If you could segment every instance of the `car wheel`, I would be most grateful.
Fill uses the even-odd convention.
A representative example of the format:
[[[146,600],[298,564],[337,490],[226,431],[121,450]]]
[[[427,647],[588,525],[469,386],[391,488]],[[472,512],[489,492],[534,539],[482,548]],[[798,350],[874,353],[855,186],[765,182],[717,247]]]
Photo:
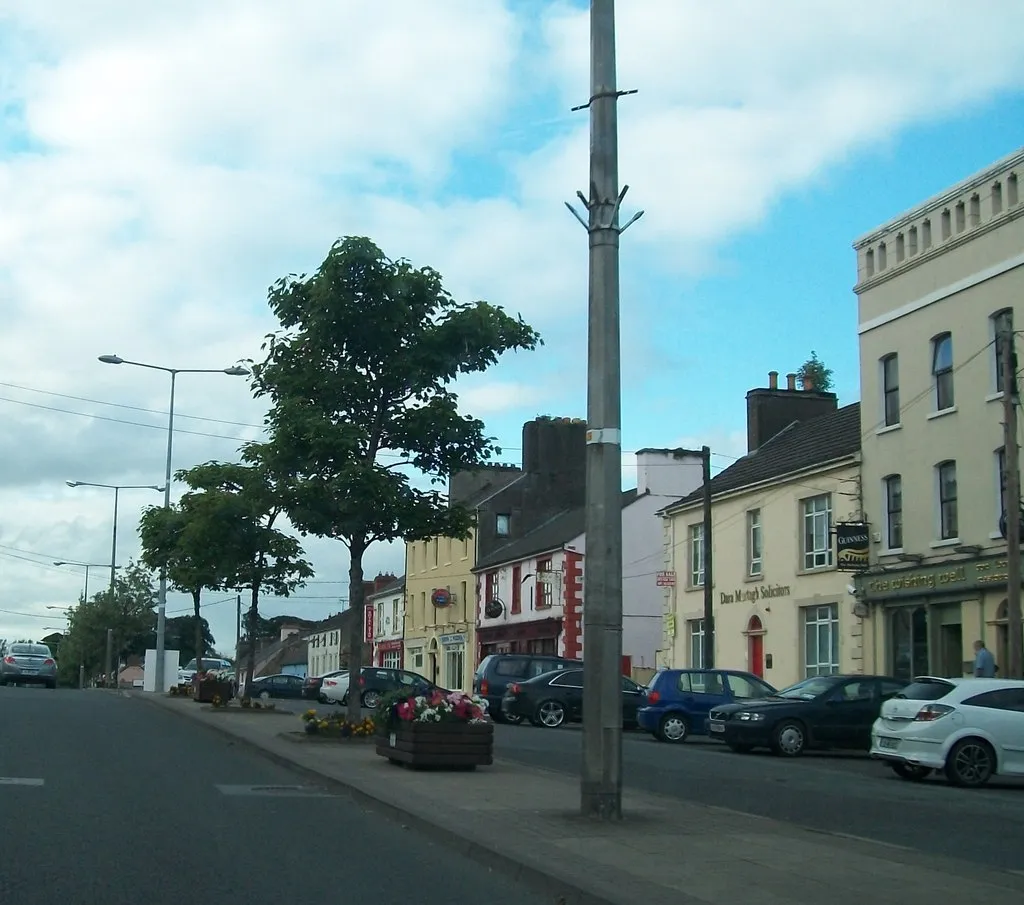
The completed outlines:
[[[925,779],[933,772],[932,769],[916,765],[900,762],[896,762],[891,764],[892,771],[899,777],[907,781],[919,782]]]
[[[381,700],[381,696],[379,692],[375,690],[369,690],[362,694],[361,704],[366,709],[375,710],[379,705]]]
[[[681,743],[686,741],[689,735],[689,722],[683,715],[676,713],[671,713],[664,716],[660,721],[656,735],[660,741],[672,743]]]
[[[537,708],[536,713],[536,721],[538,725],[544,728],[557,728],[563,725],[566,719],[566,715],[564,707],[560,702],[553,700],[548,700],[540,703]]]
[[[318,694],[317,700],[321,704],[327,705],[331,703],[331,699],[327,698],[324,694]]]
[[[781,723],[774,731],[772,748],[775,753],[782,756],[791,757],[799,756],[804,753],[806,742],[805,730],[802,724],[794,720],[788,720]]]
[[[269,692],[264,690],[265,691],[260,692],[259,697],[262,702],[266,702],[269,701],[271,696]]]
[[[944,772],[949,782],[957,786],[977,788],[987,783],[996,770],[996,758],[993,750],[988,743],[980,739],[966,738],[956,744],[947,757]]]
[[[495,714],[495,721],[512,725],[519,725],[523,720],[523,716],[516,714],[509,714],[499,709]]]
[[[727,745],[731,751],[741,754],[745,754],[750,753],[753,749],[753,747],[749,745],[736,743],[727,743]]]

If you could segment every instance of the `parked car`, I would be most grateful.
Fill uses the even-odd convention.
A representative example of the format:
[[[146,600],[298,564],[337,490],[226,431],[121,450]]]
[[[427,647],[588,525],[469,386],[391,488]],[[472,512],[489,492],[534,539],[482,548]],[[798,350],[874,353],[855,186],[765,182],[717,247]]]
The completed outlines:
[[[299,676],[287,674],[277,674],[268,676],[258,677],[251,682],[249,691],[250,697],[256,697],[266,700],[270,698],[302,698],[303,678]]]
[[[406,670],[378,667],[364,667],[360,673],[359,680],[361,706],[367,709],[376,709],[385,694],[401,689],[408,689],[410,695],[426,694],[436,690],[448,692],[418,673]],[[350,678],[346,672],[333,678],[325,679],[321,691],[328,700],[343,705],[347,705]]]
[[[52,689],[57,688],[57,665],[49,647],[44,644],[18,642],[10,645],[6,654],[0,662],[0,685],[17,684],[43,684]]]
[[[337,670],[326,673],[322,676],[307,676],[304,680],[303,684],[302,697],[318,701],[321,703],[330,703],[329,699],[325,697],[322,691],[322,686],[325,679],[332,678],[343,675],[347,675],[347,670]]]
[[[871,757],[887,762],[897,775],[909,781],[921,781],[936,771],[942,771],[949,782],[958,786],[981,787],[995,775],[1024,776],[1024,681],[992,678],[946,678],[920,677],[884,704],[872,730]]]
[[[671,669],[657,672],[647,687],[646,704],[637,711],[638,726],[663,742],[682,743],[692,735],[706,735],[706,725],[711,708],[741,700],[757,700],[776,693],[775,688],[751,673],[729,670]]]
[[[518,724],[523,718],[504,711],[502,703],[508,684],[515,682],[520,683],[550,671],[582,667],[582,661],[563,658],[552,655],[522,654],[491,654],[481,660],[474,677],[473,692],[487,700],[491,719]]]
[[[212,657],[202,657],[203,670],[216,672],[234,669],[234,664],[227,660],[222,658]],[[180,667],[178,671],[178,685],[187,685],[191,684],[198,667],[197,659],[193,657],[184,667]]]
[[[502,699],[502,710],[505,717],[518,717],[517,722],[527,718],[536,727],[557,728],[571,721],[582,721],[583,712],[583,669],[577,668],[551,671],[524,681],[509,684]],[[644,687],[626,677],[621,677],[623,717],[623,727],[632,728],[637,725],[637,711],[644,703],[646,698]]]
[[[778,755],[795,757],[812,748],[831,748],[869,750],[871,743],[871,731],[883,702],[903,690],[910,683],[890,677],[853,675],[829,675],[809,678],[766,698],[717,706],[710,711],[708,727],[712,735],[724,741],[733,751],[746,753],[756,748],[768,748]]]

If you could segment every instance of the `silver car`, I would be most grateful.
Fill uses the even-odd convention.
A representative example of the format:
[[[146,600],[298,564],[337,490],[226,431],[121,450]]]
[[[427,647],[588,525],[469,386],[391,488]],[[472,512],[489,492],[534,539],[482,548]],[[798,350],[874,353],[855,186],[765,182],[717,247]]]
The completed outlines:
[[[44,684],[49,688],[57,688],[57,665],[49,647],[43,644],[20,642],[10,645],[6,654],[0,662],[0,685],[17,684]]]

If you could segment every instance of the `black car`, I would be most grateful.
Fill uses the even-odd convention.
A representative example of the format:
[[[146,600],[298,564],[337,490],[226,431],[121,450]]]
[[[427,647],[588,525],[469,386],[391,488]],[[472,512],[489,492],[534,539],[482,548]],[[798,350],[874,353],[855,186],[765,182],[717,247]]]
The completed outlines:
[[[250,684],[249,692],[251,697],[257,697],[262,699],[277,698],[302,698],[303,678],[299,676],[286,674],[278,674],[255,678]]]
[[[870,749],[871,728],[879,714],[882,702],[902,691],[909,682],[883,676],[829,675],[809,678],[760,700],[720,705],[710,711],[708,726],[710,737],[722,740],[734,751],[745,753],[757,748],[768,748],[778,755],[794,757],[811,748]]]
[[[504,713],[501,703],[509,683],[522,682],[551,671],[582,667],[581,661],[551,655],[529,654],[491,654],[482,659],[474,677],[473,692],[487,700],[491,717],[496,721],[519,723],[523,717]]]
[[[569,721],[582,721],[583,699],[583,669],[560,669],[520,682],[508,685],[502,700],[502,711],[506,719],[513,717],[517,722],[525,718],[538,727],[557,728]],[[628,678],[621,676],[622,690],[623,726],[629,728],[635,728],[637,724],[637,710],[646,703],[646,689]]]
[[[420,674],[408,670],[380,667],[364,667],[358,680],[361,704],[366,709],[376,709],[384,695],[398,690],[407,690],[410,695],[426,695],[438,690],[446,694],[450,693]],[[348,690],[340,702],[344,707],[348,701]]]

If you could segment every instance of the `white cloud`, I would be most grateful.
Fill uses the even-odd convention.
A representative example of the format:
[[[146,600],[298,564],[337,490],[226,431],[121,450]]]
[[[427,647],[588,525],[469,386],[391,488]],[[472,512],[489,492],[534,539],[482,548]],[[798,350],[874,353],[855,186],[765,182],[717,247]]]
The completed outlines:
[[[587,95],[587,15],[577,8],[550,4],[542,22],[546,44],[523,44],[538,28],[508,3],[456,0],[281,4],[268,0],[142,4],[118,0],[7,0],[0,17],[0,87],[7,100],[5,130],[20,147],[0,156],[0,381],[151,410],[118,409],[0,386],[0,397],[147,424],[134,427],[0,401],[0,544],[72,560],[106,557],[110,501],[62,486],[67,479],[145,483],[162,481],[166,375],[95,362],[102,352],[177,367],[219,368],[254,355],[273,324],[264,302],[267,285],[283,274],[313,269],[339,234],[371,234],[388,253],[438,268],[457,299],[486,298],[524,315],[549,341],[526,370],[507,365],[466,387],[465,410],[490,419],[522,407],[544,412],[570,388],[578,399],[585,352],[586,236],[561,204],[587,183],[587,115],[566,112]],[[813,180],[857,150],[886,141],[905,125],[982,103],[1024,75],[1024,36],[1000,1],[839,5],[826,16],[809,0],[703,3],[680,0],[633,0],[619,6],[620,86],[641,92],[622,101],[622,180],[633,185],[627,207],[645,207],[648,216],[628,235],[630,268],[641,257],[654,274],[707,265],[717,241],[762,220],[780,194]],[[179,381],[178,408],[181,428],[217,436],[177,435],[174,466],[232,456],[239,440],[254,436],[263,414],[240,380],[194,374]],[[19,611],[75,599],[81,577],[0,556],[0,608]],[[320,581],[295,610],[322,613],[345,578],[346,556],[336,543],[311,543]],[[727,430],[692,439],[724,455],[743,454],[743,438]],[[401,551],[380,548],[368,566],[400,569]],[[480,162],[504,185],[496,192],[475,180]],[[233,635],[233,613],[215,616],[217,639]],[[133,555],[138,542],[126,528],[121,559]],[[128,526],[141,501],[125,499],[122,518]]]

